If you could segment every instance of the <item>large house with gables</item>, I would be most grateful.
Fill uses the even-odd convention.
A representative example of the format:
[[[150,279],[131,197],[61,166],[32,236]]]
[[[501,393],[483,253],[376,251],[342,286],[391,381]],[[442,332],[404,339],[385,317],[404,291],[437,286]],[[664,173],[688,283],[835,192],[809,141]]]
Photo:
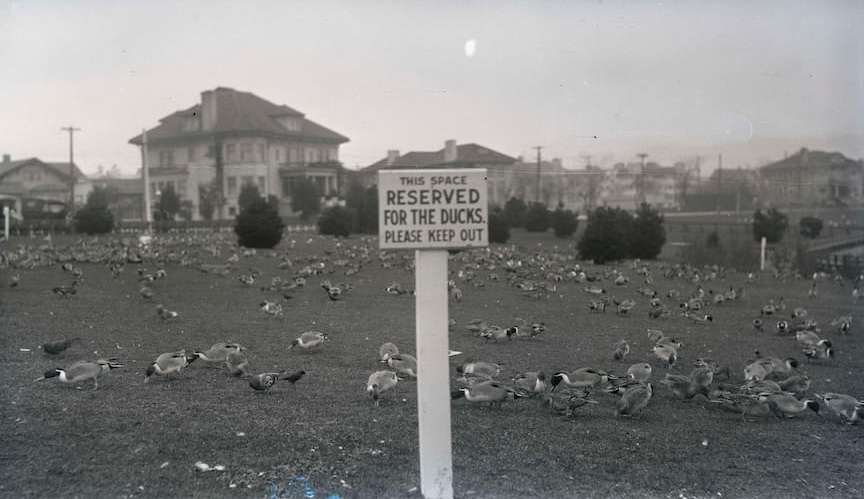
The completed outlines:
[[[8,204],[19,212],[26,208],[21,206],[22,201],[28,199],[36,199],[59,202],[53,206],[69,205],[72,188],[70,180],[74,178],[74,184],[75,206],[83,205],[92,187],[84,173],[74,164],[59,162],[45,162],[37,158],[14,160],[8,155],[4,154],[0,163],[0,199],[5,200],[3,204]]]
[[[162,118],[158,126],[146,131],[149,188],[154,204],[163,189],[170,183],[183,200],[191,202],[193,219],[200,219],[201,195],[211,189],[222,203],[217,202],[216,218],[231,218],[238,213],[238,196],[244,184],[255,184],[263,196],[274,196],[280,200],[280,215],[291,214],[291,198],[300,178],[308,178],[317,184],[320,193],[325,197],[344,193],[345,170],[339,162],[339,146],[350,139],[310,120],[301,112],[285,105],[277,105],[251,93],[220,87],[202,92],[200,102]],[[143,147],[145,138],[143,133],[130,139],[130,143]]]
[[[859,206],[864,204],[864,161],[851,159],[838,152],[829,152],[810,150],[802,148],[799,152],[760,168],[759,201],[763,204],[777,207],[796,206],[808,207],[825,206]]]

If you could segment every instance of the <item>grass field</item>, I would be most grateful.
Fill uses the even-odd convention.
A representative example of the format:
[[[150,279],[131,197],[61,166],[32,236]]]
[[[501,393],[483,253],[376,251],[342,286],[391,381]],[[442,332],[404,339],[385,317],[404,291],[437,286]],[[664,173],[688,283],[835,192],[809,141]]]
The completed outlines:
[[[365,498],[420,497],[415,382],[406,379],[375,408],[364,390],[367,377],[383,367],[377,360],[378,346],[391,340],[404,352],[414,353],[414,297],[384,292],[393,281],[413,289],[413,252],[389,253],[384,266],[375,239],[292,236],[274,250],[241,257],[230,274],[222,276],[196,270],[197,263],[223,263],[238,251],[229,233],[212,238],[156,240],[141,265],[131,263],[114,279],[104,260],[122,248],[119,239],[55,238],[53,249],[38,249],[42,239],[14,238],[0,247],[13,264],[0,270],[0,399],[3,445],[0,449],[0,498],[244,498],[303,497],[299,476],[318,497]],[[807,296],[812,280],[759,275],[748,281],[745,269],[723,273],[699,284],[711,292],[743,287],[745,297],[708,308],[714,324],[695,324],[678,315],[678,300],[663,299],[674,310],[670,318],[648,319],[648,300],[636,292],[643,280],[627,261],[618,267],[631,281],[620,287],[607,278],[597,283],[618,299],[635,299],[637,307],[627,316],[589,311],[585,284],[565,276],[577,264],[601,278],[610,267],[596,267],[573,259],[572,243],[514,231],[513,245],[451,255],[450,272],[465,297],[450,304],[450,348],[464,353],[450,359],[454,369],[467,357],[501,364],[504,381],[521,371],[553,372],[589,367],[622,374],[632,362],[650,362],[655,395],[639,416],[615,417],[615,396],[599,392],[572,419],[561,418],[535,399],[518,399],[492,409],[459,399],[451,402],[455,497],[484,498],[620,497],[631,498],[853,498],[864,497],[864,425],[847,426],[823,411],[781,420],[769,414],[747,422],[701,397],[679,401],[660,382],[667,369],[651,353],[646,328],[659,328],[684,343],[673,373],[688,374],[696,357],[710,357],[731,368],[733,380],[715,380],[732,386],[742,385],[742,370],[756,350],[778,357],[796,357],[813,382],[808,394],[830,391],[864,396],[862,301],[853,302],[850,282],[819,281],[817,297]],[[163,351],[202,349],[225,339],[246,345],[252,372],[304,369],[308,374],[294,386],[279,382],[269,393],[259,393],[221,369],[193,363],[171,381],[158,376],[145,385],[144,371]],[[778,336],[769,322],[765,332],[755,332],[751,324],[763,304],[783,296],[789,309],[804,306],[836,348],[835,359],[806,362],[793,336]],[[78,388],[55,380],[33,381],[48,369],[94,358],[116,358],[126,366],[103,376],[96,391],[87,382]],[[487,342],[464,328],[475,317],[503,326],[542,320],[548,329],[535,340]],[[674,262],[647,262],[660,297],[673,288],[686,297],[698,287],[688,279],[662,275]],[[288,280],[305,267],[321,264],[324,274],[313,275],[285,301],[280,292],[262,291],[276,275]],[[306,330],[323,331],[330,339],[311,351],[287,350],[292,340]],[[564,275],[555,291],[526,296],[513,284],[546,281],[549,273]],[[72,275],[60,267],[67,260],[84,274],[77,293],[67,299],[52,293],[52,287],[71,284]],[[150,283],[154,298],[140,297],[137,268],[164,269],[168,276]],[[81,338],[58,358],[48,358],[38,347],[46,340]],[[324,278],[353,287],[338,301],[330,301],[319,285]],[[827,325],[835,316],[854,314],[853,331],[844,336]],[[633,350],[625,362],[612,359],[612,345],[624,338]],[[283,303],[283,315],[274,318],[258,309],[262,299]],[[244,286],[235,278],[253,268],[262,272],[255,286]],[[156,316],[156,302],[181,313],[167,322]],[[224,470],[198,471],[196,462],[225,466]],[[517,273],[503,270],[507,259],[523,263]],[[13,289],[5,284],[16,272],[21,282]],[[346,277],[345,269],[359,261],[358,273]],[[283,255],[292,260],[290,267],[278,268]],[[470,282],[460,270],[475,273]]]

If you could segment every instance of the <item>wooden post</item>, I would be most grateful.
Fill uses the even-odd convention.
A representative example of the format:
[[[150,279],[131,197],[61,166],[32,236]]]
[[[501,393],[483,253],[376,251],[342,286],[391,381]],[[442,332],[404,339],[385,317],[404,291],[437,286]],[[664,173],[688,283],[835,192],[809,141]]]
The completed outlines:
[[[761,238],[760,266],[760,270],[765,270],[765,265],[766,247],[767,241],[765,237]]]
[[[448,250],[415,250],[416,338],[418,369],[417,387],[418,393],[418,421],[420,456],[421,491],[425,499],[451,499],[453,495],[452,483],[451,414],[448,353],[449,349],[448,324],[448,302],[447,277]]]

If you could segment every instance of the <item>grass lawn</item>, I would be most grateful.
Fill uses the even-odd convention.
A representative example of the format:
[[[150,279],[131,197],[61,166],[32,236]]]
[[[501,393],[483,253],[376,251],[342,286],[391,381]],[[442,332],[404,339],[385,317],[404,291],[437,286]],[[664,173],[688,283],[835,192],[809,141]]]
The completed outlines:
[[[5,439],[0,451],[0,498],[245,498],[302,497],[300,476],[317,497],[366,498],[420,497],[415,381],[403,380],[374,407],[364,388],[369,374],[383,368],[377,359],[378,346],[390,340],[404,352],[414,353],[414,297],[384,292],[391,282],[413,290],[413,252],[391,252],[383,262],[375,239],[355,237],[345,240],[293,234],[274,250],[241,257],[225,277],[196,270],[197,263],[223,263],[238,251],[231,233],[192,239],[158,238],[141,265],[129,263],[115,279],[104,261],[121,248],[119,239],[54,238],[54,249],[38,248],[42,239],[14,238],[0,247],[13,264],[0,270],[0,429]],[[651,354],[646,328],[659,328],[684,343],[673,373],[689,374],[697,357],[710,357],[731,368],[733,379],[714,381],[735,386],[743,383],[743,369],[756,350],[779,358],[796,357],[813,382],[808,394],[830,391],[864,396],[862,301],[852,302],[850,282],[819,281],[817,297],[808,297],[811,280],[731,271],[700,283],[707,292],[743,287],[744,298],[708,307],[714,324],[696,324],[679,315],[679,300],[663,299],[674,310],[670,318],[648,319],[648,300],[637,292],[644,282],[627,261],[618,267],[631,280],[622,287],[607,279],[595,283],[619,299],[635,299],[637,307],[627,316],[589,311],[585,284],[565,276],[577,264],[600,277],[609,269],[574,260],[571,242],[514,231],[512,245],[451,255],[450,276],[465,293],[462,301],[450,303],[450,348],[464,353],[450,359],[455,387],[455,369],[466,357],[501,364],[503,381],[522,371],[554,372],[589,367],[623,374],[632,362],[651,362],[655,395],[638,417],[615,417],[615,396],[600,392],[570,420],[554,414],[537,399],[518,399],[492,409],[459,399],[451,402],[455,497],[484,498],[619,497],[864,498],[864,425],[844,425],[823,410],[781,420],[771,415],[748,421],[700,397],[679,401],[660,382],[667,368]],[[264,394],[220,368],[193,363],[171,381],[159,376],[144,384],[145,370],[164,351],[200,349],[228,339],[246,345],[252,372],[304,369],[308,374],[293,387],[285,381]],[[765,332],[755,332],[751,324],[765,302],[783,296],[788,308],[805,307],[835,348],[835,359],[806,362],[794,337],[775,334],[772,317]],[[60,383],[57,379],[33,381],[49,369],[95,358],[117,358],[125,367],[101,377],[98,390]],[[535,340],[487,342],[464,328],[475,317],[502,326],[544,321],[547,330]],[[662,275],[674,262],[647,262],[660,297],[673,288],[686,297],[698,288],[690,279]],[[277,275],[287,280],[316,263],[324,268],[286,301],[279,292],[260,290]],[[308,351],[288,348],[292,340],[307,330],[323,331],[330,338],[319,348]],[[526,296],[515,284],[546,281],[549,273],[565,275],[555,291]],[[67,299],[52,293],[52,287],[71,284],[72,275],[60,267],[67,260],[84,275],[76,294]],[[168,276],[150,283],[154,298],[140,296],[137,268],[164,269]],[[80,337],[60,358],[49,358],[38,348],[44,341]],[[324,278],[353,287],[338,301],[330,301],[319,285]],[[828,325],[835,316],[855,315],[852,333],[843,336]],[[625,362],[613,360],[613,344],[625,338],[633,349]],[[282,303],[283,315],[274,318],[258,308],[263,299]],[[254,268],[261,272],[255,286],[243,286],[235,277]],[[181,314],[164,322],[156,314],[157,302]],[[507,259],[523,262],[517,273],[503,270]],[[195,462],[224,466],[224,470],[199,471]],[[15,289],[5,285],[16,272],[21,280]],[[346,277],[346,268],[359,261],[359,272]],[[283,255],[292,265],[279,269]]]

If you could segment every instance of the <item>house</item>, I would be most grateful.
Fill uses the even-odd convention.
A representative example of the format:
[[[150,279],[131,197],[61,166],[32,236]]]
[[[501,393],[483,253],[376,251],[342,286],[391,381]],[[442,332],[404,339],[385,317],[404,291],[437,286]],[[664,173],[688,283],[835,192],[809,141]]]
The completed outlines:
[[[673,210],[680,209],[689,180],[687,169],[682,162],[670,167],[653,162],[644,163],[630,162],[615,164],[602,180],[600,184],[599,204],[621,208],[629,210],[636,209],[644,202],[659,210]]]
[[[389,150],[386,157],[356,172],[361,183],[366,187],[377,184],[378,170],[387,169],[434,168],[448,169],[453,168],[487,168],[488,186],[488,200],[491,205],[503,206],[514,182],[516,159],[496,151],[474,143],[458,145],[455,140],[447,140],[443,149],[431,152],[410,152],[400,156],[399,150]]]
[[[762,204],[776,206],[801,206],[805,207],[828,206],[856,206],[864,203],[864,161],[850,159],[837,152],[811,151],[803,147],[799,152],[783,159],[766,165],[759,169],[759,200]]]
[[[110,209],[116,221],[139,221],[144,220],[143,214],[144,210],[144,189],[143,178],[124,178],[105,175],[91,178],[93,186],[108,190],[111,201]]]
[[[0,166],[0,195],[7,199],[15,199],[20,203],[21,199],[29,198],[66,203],[70,202],[70,179],[75,178],[75,206],[83,205],[91,188],[88,179],[78,167],[67,162],[45,162],[37,158],[30,158],[18,160],[12,160],[8,154],[4,154]]]
[[[234,217],[238,210],[238,197],[243,184],[255,184],[263,196],[276,196],[280,202],[280,214],[290,214],[291,197],[299,178],[313,179],[324,197],[344,192],[343,179],[345,171],[339,162],[339,146],[350,139],[310,120],[302,112],[285,105],[276,105],[254,94],[223,87],[201,92],[201,101],[186,109],[175,112],[161,119],[158,126],[146,131],[148,174],[151,194],[154,204],[163,189],[170,183],[182,200],[191,201],[193,219],[200,219],[201,194],[212,186],[217,200],[221,196],[224,201],[221,213],[217,209],[216,218]],[[130,143],[144,147],[144,133],[130,139]]]

